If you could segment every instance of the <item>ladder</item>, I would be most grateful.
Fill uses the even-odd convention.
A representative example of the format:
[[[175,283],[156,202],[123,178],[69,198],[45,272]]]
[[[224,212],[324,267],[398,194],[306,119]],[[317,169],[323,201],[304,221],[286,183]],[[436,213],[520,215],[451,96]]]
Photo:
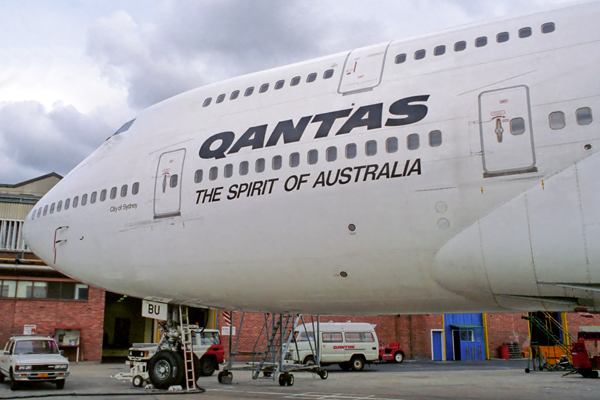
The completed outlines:
[[[265,320],[254,347],[253,354],[262,356],[255,367],[255,359],[253,359],[252,367],[253,371],[253,379],[258,379],[260,372],[263,371],[273,372],[273,379],[276,379],[278,375],[283,369],[283,360],[286,350],[289,346],[293,335],[293,331],[300,316],[296,316],[291,314],[282,314],[270,316],[266,313]]]
[[[184,305],[179,305],[179,318],[182,338],[181,339],[184,357],[184,367],[186,386],[186,391],[196,391],[196,380],[194,368],[194,359],[192,335],[189,325],[189,321],[188,306]]]

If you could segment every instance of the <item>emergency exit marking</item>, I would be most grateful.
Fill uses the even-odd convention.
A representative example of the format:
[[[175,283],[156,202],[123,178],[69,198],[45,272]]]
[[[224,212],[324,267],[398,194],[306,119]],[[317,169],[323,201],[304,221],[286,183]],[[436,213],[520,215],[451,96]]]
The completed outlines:
[[[168,306],[166,303],[154,302],[146,300],[143,300],[142,307],[142,316],[144,317],[161,320],[167,320],[167,312]]]

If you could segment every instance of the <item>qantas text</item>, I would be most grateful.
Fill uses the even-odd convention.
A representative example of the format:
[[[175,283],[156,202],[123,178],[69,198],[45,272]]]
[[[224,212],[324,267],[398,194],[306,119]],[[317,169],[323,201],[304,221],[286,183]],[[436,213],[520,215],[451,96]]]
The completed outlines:
[[[248,128],[236,141],[236,134],[231,131],[220,132],[208,138],[202,145],[199,151],[199,156],[204,159],[218,159],[225,158],[227,154],[235,154],[244,148],[249,147],[254,150],[277,145],[282,137],[284,144],[299,142],[309,123],[320,123],[313,139],[323,138],[328,136],[337,119],[347,119],[335,135],[349,134],[354,128],[365,127],[369,130],[380,129],[383,123],[383,102],[360,107],[355,111],[351,108],[302,117],[296,124],[291,119],[278,122],[272,129],[265,146],[265,139],[269,128],[268,123]],[[390,105],[389,113],[400,118],[388,118],[385,122],[385,126],[392,127],[413,124],[425,118],[428,112],[428,107],[424,104],[413,104],[426,102],[431,95],[419,95],[398,100]]]

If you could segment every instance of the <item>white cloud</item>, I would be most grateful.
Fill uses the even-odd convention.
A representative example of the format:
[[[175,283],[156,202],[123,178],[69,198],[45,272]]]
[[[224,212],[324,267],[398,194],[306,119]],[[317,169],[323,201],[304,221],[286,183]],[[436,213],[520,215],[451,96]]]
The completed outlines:
[[[494,17],[529,13],[564,0],[418,0],[301,0],[293,1],[267,0],[165,0],[154,2],[139,0],[88,2],[29,0],[5,0],[0,2],[0,154],[0,182],[13,183],[53,171],[65,174],[123,123],[147,106],[188,89],[246,73],[287,64],[370,44],[404,38]]]

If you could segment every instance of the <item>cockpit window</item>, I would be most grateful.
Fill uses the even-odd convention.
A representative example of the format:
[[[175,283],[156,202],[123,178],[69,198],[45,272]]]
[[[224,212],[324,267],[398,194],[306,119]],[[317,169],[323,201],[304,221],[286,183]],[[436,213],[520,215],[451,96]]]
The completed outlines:
[[[112,135],[117,135],[128,130],[132,125],[135,121],[135,119],[132,120],[127,122]]]

